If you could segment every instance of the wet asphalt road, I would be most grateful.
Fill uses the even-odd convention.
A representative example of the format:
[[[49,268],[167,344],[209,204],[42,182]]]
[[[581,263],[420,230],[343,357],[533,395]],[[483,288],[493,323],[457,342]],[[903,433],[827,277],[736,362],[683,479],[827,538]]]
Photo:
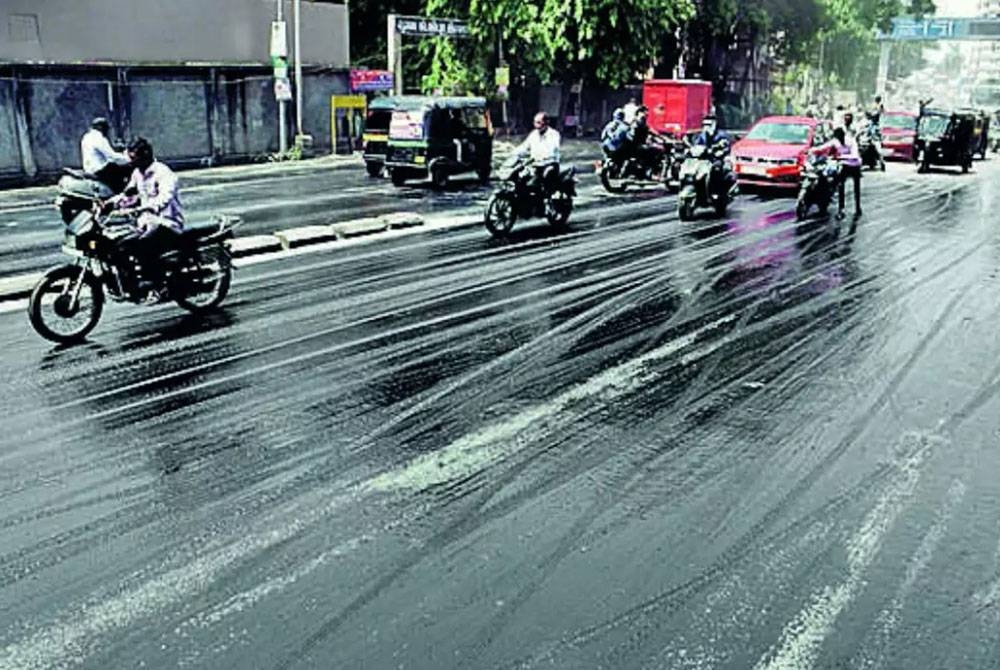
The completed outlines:
[[[789,200],[742,199],[725,220],[679,224],[670,196],[595,196],[567,235],[554,235],[542,225],[522,226],[509,244],[492,243],[480,228],[441,232],[244,268],[223,313],[198,321],[173,308],[110,308],[88,345],[54,350],[32,334],[22,312],[0,315],[3,435],[0,439],[0,656],[1,668],[1000,668],[1000,396],[998,163],[986,163],[973,175],[914,175],[908,167],[865,178],[867,213],[854,232],[825,219],[796,224]]]

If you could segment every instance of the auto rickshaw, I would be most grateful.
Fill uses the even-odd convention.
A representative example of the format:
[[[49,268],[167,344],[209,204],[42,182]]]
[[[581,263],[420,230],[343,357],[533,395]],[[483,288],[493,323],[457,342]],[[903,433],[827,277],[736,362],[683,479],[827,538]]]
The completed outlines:
[[[980,139],[976,132],[978,115],[974,112],[963,110],[950,111],[938,109],[924,108],[917,124],[917,133],[914,143],[914,156],[920,173],[928,172],[932,165],[959,166],[964,174],[972,168],[974,152],[978,151]]]
[[[445,188],[450,177],[465,173],[475,173],[482,183],[488,183],[492,166],[493,131],[485,98],[471,97],[438,97],[404,96],[397,98],[390,125],[386,164],[393,184],[400,187],[408,180],[430,178],[436,188]]]
[[[396,97],[379,97],[372,100],[368,105],[363,136],[363,155],[368,175],[372,177],[377,177],[381,175],[384,169],[388,145],[389,130],[392,114],[396,104]]]

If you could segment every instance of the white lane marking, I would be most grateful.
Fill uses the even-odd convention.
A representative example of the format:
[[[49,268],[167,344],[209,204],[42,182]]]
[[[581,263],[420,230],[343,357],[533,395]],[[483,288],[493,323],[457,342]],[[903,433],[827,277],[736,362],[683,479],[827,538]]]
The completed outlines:
[[[914,433],[903,436],[903,442],[892,458],[896,473],[874,507],[865,517],[860,527],[847,542],[847,576],[840,584],[830,585],[813,594],[808,605],[783,628],[779,644],[767,652],[755,666],[755,670],[805,670],[814,666],[823,643],[832,632],[836,620],[864,587],[866,571],[878,553],[884,538],[902,511],[920,479],[921,469],[933,438]]]
[[[419,490],[459,479],[501,461],[522,448],[526,440],[520,434],[535,423],[546,422],[552,430],[574,419],[572,413],[567,411],[580,402],[598,397],[607,402],[616,400],[658,379],[659,374],[649,369],[649,365],[679,352],[695,344],[703,335],[737,319],[736,315],[728,315],[675,339],[637,358],[609,369],[543,403],[521,411],[509,419],[492,424],[481,430],[461,438],[440,450],[417,457],[401,468],[375,477],[361,486],[364,492],[385,492]],[[532,432],[531,437],[539,435],[537,430]]]
[[[870,668],[881,668],[887,665],[886,650],[892,640],[900,620],[902,611],[919,578],[926,570],[947,529],[948,524],[956,508],[964,498],[966,487],[962,482],[956,480],[949,489],[944,503],[934,523],[925,535],[909,563],[903,580],[889,606],[883,609],[876,619],[876,640],[863,645],[861,654],[864,660],[859,667]]]
[[[0,649],[0,668],[17,668],[21,670],[40,670],[81,664],[93,651],[99,637],[169,607],[184,603],[189,596],[205,590],[228,569],[243,561],[288,541],[309,526],[337,511],[347,500],[342,496],[323,499],[318,495],[309,495],[310,501],[299,501],[285,514],[273,513],[260,523],[264,530],[248,533],[231,543],[132,588],[124,588],[116,595],[101,602],[85,604],[63,612],[56,622],[38,630],[26,638]],[[299,516],[288,517],[298,512]]]

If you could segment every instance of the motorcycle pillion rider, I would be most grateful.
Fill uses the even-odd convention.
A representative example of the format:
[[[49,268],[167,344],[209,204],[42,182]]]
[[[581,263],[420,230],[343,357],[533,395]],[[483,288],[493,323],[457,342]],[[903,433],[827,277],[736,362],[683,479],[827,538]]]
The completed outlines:
[[[84,172],[105,184],[115,192],[120,192],[131,175],[132,169],[131,163],[127,154],[116,151],[112,146],[108,138],[110,127],[109,121],[104,117],[97,117],[92,120],[89,130],[82,136],[80,144],[82,168]]]
[[[613,159],[619,159],[626,147],[630,126],[625,120],[625,114],[623,108],[619,108],[614,111],[611,121],[605,125],[601,135],[601,142],[602,148],[609,157]]]
[[[134,170],[124,192],[108,201],[108,205],[117,209],[137,209],[136,232],[123,240],[123,246],[137,257],[147,283],[147,302],[155,302],[159,300],[155,287],[160,279],[158,257],[164,249],[168,249],[176,243],[176,239],[184,230],[185,219],[179,196],[179,184],[175,173],[165,164],[156,160],[152,146],[146,139],[138,137],[129,144],[127,153]]]
[[[535,116],[533,121],[534,129],[520,146],[516,148],[513,155],[517,158],[530,157],[535,173],[531,186],[536,187],[541,186],[546,196],[553,191],[559,173],[561,136],[559,132],[549,126],[547,114],[540,110]]]

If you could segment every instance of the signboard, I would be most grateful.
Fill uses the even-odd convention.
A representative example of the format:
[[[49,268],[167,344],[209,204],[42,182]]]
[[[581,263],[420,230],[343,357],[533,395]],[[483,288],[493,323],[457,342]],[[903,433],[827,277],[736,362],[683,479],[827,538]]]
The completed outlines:
[[[290,81],[286,78],[280,78],[274,80],[274,91],[276,100],[281,101],[290,101],[293,99]]]
[[[271,24],[270,49],[270,56],[273,58],[278,57],[283,58],[287,57],[288,52],[287,47],[287,38],[286,23],[283,21],[273,21]]]
[[[331,107],[339,109],[365,109],[367,104],[366,97],[362,95],[335,95],[331,97]]]
[[[495,71],[495,84],[502,89],[506,89],[510,84],[510,68],[505,66],[503,67],[497,67]]]
[[[393,90],[394,84],[394,76],[392,72],[384,70],[360,70],[352,69],[350,72],[350,83],[351,91],[356,92],[386,91]]]
[[[279,57],[272,57],[273,75],[276,79],[288,79],[288,65],[286,59]]]
[[[451,37],[455,38],[468,37],[470,33],[467,22],[454,19],[444,19],[398,16],[396,20],[396,30],[400,35]]]
[[[1000,19],[940,18],[919,19],[908,17],[898,17],[893,19],[890,34],[882,33],[878,36],[880,40],[903,41],[966,40],[1000,40]]]

